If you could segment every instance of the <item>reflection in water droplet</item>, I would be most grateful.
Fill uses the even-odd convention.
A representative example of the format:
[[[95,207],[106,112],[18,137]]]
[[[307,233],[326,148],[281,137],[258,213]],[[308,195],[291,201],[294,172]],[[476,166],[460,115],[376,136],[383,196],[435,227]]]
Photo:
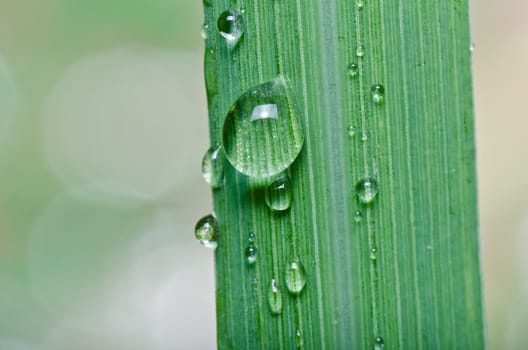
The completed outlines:
[[[271,284],[271,286],[268,293],[268,303],[272,314],[277,315],[281,313],[282,311],[282,294],[280,289],[275,279],[272,279]]]
[[[356,50],[356,56],[362,58],[360,57],[364,57],[365,53],[365,48],[362,46],[358,46]]]
[[[382,349],[384,346],[384,341],[382,337],[376,337],[374,341],[374,349],[377,350]]]
[[[303,265],[298,261],[294,261],[287,267],[286,274],[286,284],[289,291],[293,294],[300,294],[306,284],[306,273]]]
[[[220,145],[215,145],[208,150],[205,154],[202,161],[202,174],[206,182],[210,184],[212,188],[217,188],[221,186],[223,182],[224,176],[224,154],[222,150]]]
[[[361,203],[367,204],[371,203],[376,197],[378,193],[378,188],[377,181],[372,178],[367,178],[359,181],[356,185],[355,189],[359,199]]]
[[[347,68],[348,73],[350,77],[355,77],[358,75],[359,71],[359,67],[357,63],[351,63]]]
[[[195,235],[199,242],[204,246],[211,249],[215,249],[217,247],[217,243],[218,227],[216,219],[213,215],[207,215],[198,221],[195,226]]]
[[[354,221],[359,223],[360,222],[362,221],[362,216],[363,216],[361,212],[359,210],[354,213]]]
[[[238,11],[232,10],[227,10],[222,13],[219,17],[217,23],[219,31],[222,37],[226,39],[227,43],[231,46],[235,46],[238,42],[242,36],[244,32],[244,27],[243,20],[241,15]]]
[[[283,78],[279,78],[274,81],[255,86],[241,96],[230,109],[224,122],[222,133],[222,141],[225,153],[230,163],[240,172],[246,175],[257,178],[267,178],[281,173],[291,165],[299,154],[303,146],[304,138],[301,128],[299,114],[290,92]]]
[[[289,209],[291,204],[292,198],[292,194],[290,181],[287,175],[282,175],[274,181],[266,188],[265,195],[265,201],[269,208],[276,211],[283,211]]]
[[[384,98],[385,89],[384,89],[383,85],[379,84],[375,84],[377,85],[372,86],[371,90],[372,98],[374,102],[379,104],[383,102]]]

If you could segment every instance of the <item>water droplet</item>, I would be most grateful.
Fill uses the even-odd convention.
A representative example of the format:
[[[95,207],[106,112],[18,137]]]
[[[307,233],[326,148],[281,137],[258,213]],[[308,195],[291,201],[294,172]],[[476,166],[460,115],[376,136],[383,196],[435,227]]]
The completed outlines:
[[[224,154],[220,145],[215,145],[208,150],[205,154],[202,161],[202,174],[206,182],[210,184],[212,188],[217,188],[221,186],[223,182],[224,176]]]
[[[250,245],[254,244],[256,240],[256,236],[254,232],[250,232],[249,235],[248,241]]]
[[[351,137],[355,136],[356,132],[356,128],[353,126],[351,124],[348,128],[348,133],[350,137]]]
[[[383,85],[379,84],[375,84],[377,85],[372,86],[371,90],[372,98],[374,102],[379,104],[383,102],[384,98],[385,89],[384,89]]]
[[[298,349],[303,348],[304,344],[303,336],[302,333],[301,329],[297,329],[295,334],[296,346]]]
[[[376,248],[372,248],[370,252],[370,260],[374,262],[377,260],[377,250]]]
[[[202,38],[205,40],[208,38],[209,32],[209,24],[204,23],[201,28],[200,33]]]
[[[229,161],[239,172],[255,178],[267,178],[281,173],[291,165],[300,153],[304,140],[297,109],[289,90],[283,78],[279,78],[274,81],[255,86],[241,96],[230,109],[224,122],[222,134],[222,141],[225,153]]]
[[[211,249],[215,249],[217,247],[217,243],[218,227],[216,219],[213,215],[207,215],[198,221],[195,226],[195,235],[199,242],[204,246]]]
[[[251,265],[255,263],[257,258],[257,250],[256,246],[252,245],[249,245],[246,249],[246,253],[245,251],[247,262]]]
[[[366,132],[362,132],[361,135],[361,141],[366,142],[368,139],[368,133]]]
[[[292,194],[290,181],[287,175],[282,175],[274,181],[266,188],[265,195],[265,201],[269,208],[276,211],[283,211],[289,209],[291,204],[292,198]]]
[[[282,294],[280,289],[275,279],[272,279],[271,284],[271,288],[269,289],[268,296],[268,302],[272,314],[277,315],[281,313],[283,305],[282,304]]]
[[[363,217],[362,213],[359,210],[354,213],[354,221],[358,223],[362,221],[362,217]]]
[[[217,21],[218,29],[222,37],[226,39],[226,40],[230,46],[235,46],[238,42],[242,36],[244,32],[244,28],[243,21],[241,14],[237,11],[233,10],[226,10],[219,16]]]
[[[289,291],[293,294],[300,294],[302,291],[306,283],[306,276],[305,270],[302,264],[298,261],[294,261],[287,267],[286,274],[286,284]]]
[[[365,53],[365,48],[362,46],[358,46],[356,50],[356,56],[362,58],[360,57],[364,57]]]
[[[246,12],[246,8],[245,6],[241,6],[239,9],[239,11],[242,15],[243,14]]]
[[[359,67],[357,63],[351,63],[347,68],[348,73],[350,77],[355,77],[358,75],[359,71]]]
[[[384,341],[382,337],[376,337],[374,341],[374,349],[377,350],[382,349],[384,346]]]
[[[360,11],[361,10],[364,8],[364,1],[362,0],[356,0],[356,5]]]
[[[355,189],[359,199],[361,203],[367,204],[371,203],[376,197],[378,193],[378,188],[377,181],[372,178],[367,178],[359,181],[356,185]]]
[[[471,42],[470,45],[469,50],[470,48],[470,52],[474,52],[475,48],[475,46],[474,42]]]

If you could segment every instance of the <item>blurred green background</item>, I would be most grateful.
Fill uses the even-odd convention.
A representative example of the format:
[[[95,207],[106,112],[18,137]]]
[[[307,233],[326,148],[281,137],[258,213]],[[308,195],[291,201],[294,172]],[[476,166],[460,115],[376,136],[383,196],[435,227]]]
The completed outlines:
[[[195,220],[211,210],[209,189],[200,176],[201,157],[208,144],[207,122],[202,71],[201,1],[195,0],[0,0],[0,350],[169,349],[213,349],[215,344],[213,254],[195,243],[192,232]],[[475,44],[474,67],[478,139],[482,250],[490,349],[522,349],[528,342],[528,268],[528,166],[526,161],[528,116],[524,103],[528,56],[528,2],[517,0],[501,2],[482,0],[472,2],[472,27]]]

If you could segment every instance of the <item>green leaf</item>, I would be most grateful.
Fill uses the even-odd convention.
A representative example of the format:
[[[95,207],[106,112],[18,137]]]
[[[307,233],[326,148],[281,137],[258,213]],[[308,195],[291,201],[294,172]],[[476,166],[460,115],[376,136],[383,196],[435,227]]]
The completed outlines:
[[[485,349],[479,257],[475,155],[470,64],[471,57],[467,1],[455,0],[431,2],[412,0],[355,2],[350,0],[298,1],[238,1],[215,0],[205,3],[205,73],[208,97],[211,145],[228,144],[224,183],[212,193],[219,230],[216,264],[218,343],[219,349],[380,349]],[[286,82],[286,113],[278,101],[278,116],[297,112],[305,141],[290,140],[298,125],[262,127],[256,136],[241,136],[234,146],[226,140],[224,125],[240,99],[257,87],[281,79]],[[292,195],[289,209],[273,210],[266,205],[266,187],[286,159]],[[238,11],[233,23],[226,22],[225,10]],[[298,158],[291,147],[303,146]],[[256,104],[274,104],[273,98]],[[244,104],[245,118],[251,109]],[[225,13],[219,28],[216,21]],[[248,251],[254,260],[248,262]]]

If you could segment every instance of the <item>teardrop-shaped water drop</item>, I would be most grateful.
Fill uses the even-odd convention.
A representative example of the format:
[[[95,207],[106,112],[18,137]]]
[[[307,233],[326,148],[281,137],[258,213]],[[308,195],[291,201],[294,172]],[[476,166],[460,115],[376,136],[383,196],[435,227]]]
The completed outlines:
[[[282,175],[277,179],[270,184],[266,189],[265,194],[265,201],[269,208],[276,211],[283,211],[289,209],[291,204],[292,198],[291,184],[289,179],[287,175]]]
[[[257,247],[253,245],[249,245],[246,249],[245,253],[248,264],[252,265],[256,262],[257,258]]]
[[[288,265],[286,271],[286,284],[289,291],[293,294],[300,294],[306,284],[306,273],[303,265],[298,261],[294,261]]]
[[[198,241],[204,246],[211,249],[215,249],[217,247],[218,225],[216,220],[213,215],[207,215],[198,221],[195,226],[195,235]]]
[[[375,84],[371,89],[372,100],[376,103],[379,104],[383,102],[384,98],[385,90],[383,85],[379,84]]]
[[[217,188],[221,186],[223,182],[224,176],[224,154],[222,149],[220,145],[215,145],[208,150],[205,154],[202,161],[202,174],[206,182],[210,184],[212,188]]]
[[[356,56],[360,58],[364,57],[366,51],[364,47],[362,46],[358,46],[356,50]]]
[[[273,315],[277,315],[281,313],[282,311],[283,306],[282,301],[282,294],[280,289],[275,279],[272,279],[271,284],[271,286],[268,292],[268,302],[271,312]]]
[[[348,75],[351,77],[355,77],[358,75],[359,71],[359,67],[357,63],[352,63],[347,67]]]
[[[220,35],[225,39],[229,46],[235,46],[238,42],[244,33],[244,25],[242,15],[238,11],[234,10],[225,10],[218,18],[217,24]]]
[[[230,109],[225,119],[222,132],[222,141],[225,153],[229,161],[239,172],[255,178],[267,178],[281,173],[291,165],[300,153],[305,139],[301,127],[299,114],[294,99],[283,78],[279,78],[274,81],[255,86],[241,96]]]
[[[384,346],[384,341],[382,337],[376,337],[374,341],[374,349],[377,350],[382,349]]]
[[[361,203],[368,204],[373,202],[376,197],[378,193],[378,188],[377,181],[372,178],[366,178],[359,181],[356,185],[355,189],[359,199]]]

